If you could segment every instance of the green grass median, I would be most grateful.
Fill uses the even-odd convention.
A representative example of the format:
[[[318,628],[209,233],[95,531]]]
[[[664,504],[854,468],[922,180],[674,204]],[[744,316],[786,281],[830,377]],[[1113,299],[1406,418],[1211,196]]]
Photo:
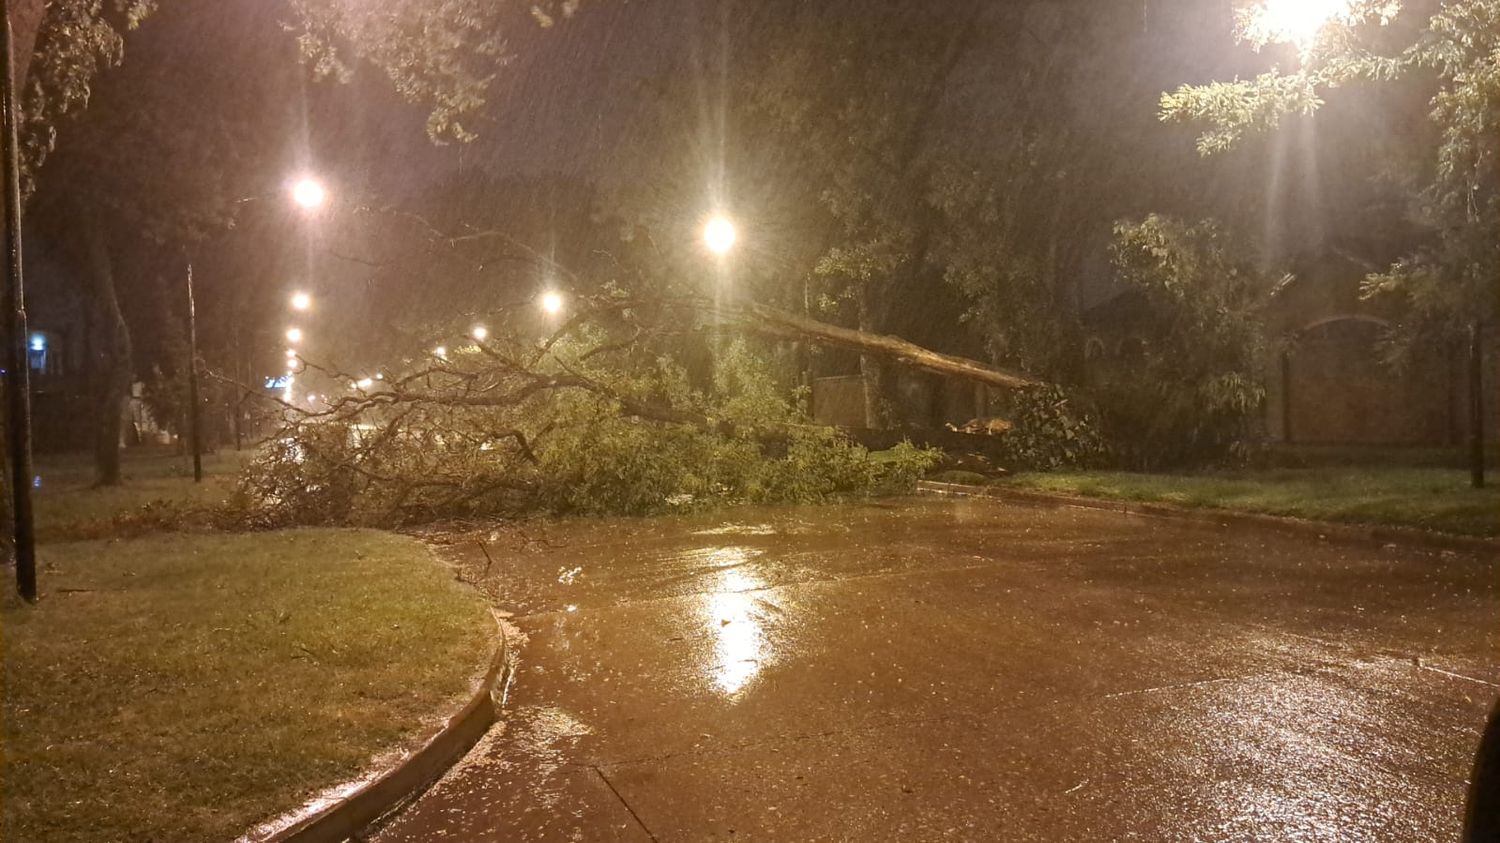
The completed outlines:
[[[44,544],[39,554],[42,600],[24,605],[7,589],[0,610],[3,627],[3,799],[0,839],[11,841],[228,841],[334,785],[356,778],[381,754],[406,748],[440,716],[453,713],[485,666],[495,632],[481,597],[461,584],[416,540],[375,531],[295,530],[263,533],[163,533],[126,539]]]

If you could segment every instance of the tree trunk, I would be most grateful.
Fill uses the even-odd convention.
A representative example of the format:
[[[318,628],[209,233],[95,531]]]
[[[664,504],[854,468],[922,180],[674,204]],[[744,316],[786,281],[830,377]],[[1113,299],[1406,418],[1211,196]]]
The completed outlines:
[[[897,337],[837,326],[743,299],[718,302],[702,299],[683,304],[702,313],[717,315],[734,322],[737,327],[773,338],[800,339],[859,352],[863,355],[879,358],[887,364],[896,363],[940,375],[1011,389],[1042,385],[1047,382],[1025,374],[934,351]]]
[[[122,422],[131,381],[132,347],[129,329],[119,305],[110,253],[102,228],[85,214],[80,216],[80,224],[85,242],[86,265],[93,291],[91,306],[96,308],[106,341],[92,361],[96,412],[93,452],[96,484],[100,486],[121,485],[121,447]]]
[[[860,357],[860,368],[863,384],[865,427],[873,429],[885,429],[894,425],[895,373],[882,354],[863,353]],[[870,288],[872,281],[866,281],[857,292],[859,330],[866,334],[877,335],[882,328],[871,299],[876,296]]]

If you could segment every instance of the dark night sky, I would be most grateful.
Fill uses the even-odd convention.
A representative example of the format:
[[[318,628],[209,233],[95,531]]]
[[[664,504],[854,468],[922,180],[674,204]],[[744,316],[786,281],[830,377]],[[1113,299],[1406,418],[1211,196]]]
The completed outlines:
[[[458,169],[478,168],[497,175],[557,173],[595,177],[640,114],[639,82],[666,71],[693,73],[694,62],[718,62],[722,27],[753,20],[758,6],[745,0],[590,0],[574,18],[552,29],[524,26],[509,36],[514,62],[499,71],[483,114],[467,124],[481,136],[474,143],[434,146],[424,132],[425,109],[401,102],[379,70],[362,65],[350,84],[308,81],[295,67],[296,47],[280,24],[287,14],[281,3],[264,0],[215,0],[211,14],[203,1],[165,4],[128,44],[126,62],[150,62],[159,51],[197,51],[206,62],[228,54],[249,55],[279,77],[289,102],[304,109],[308,130],[289,136],[281,168],[336,172],[391,198],[404,198]],[[1141,76],[1163,91],[1178,83],[1253,72],[1267,60],[1231,43],[1228,31],[1230,0],[1118,0],[1135,10],[1144,38],[1141,64],[1120,71]],[[873,13],[921,13],[919,7],[894,2],[867,4]],[[1110,92],[1081,91],[1079,107],[1088,108],[1090,96],[1108,100]],[[983,112],[986,106],[983,96],[970,96],[964,107]],[[735,56],[724,56],[732,80]],[[1137,107],[1154,110],[1154,103],[1144,99]]]

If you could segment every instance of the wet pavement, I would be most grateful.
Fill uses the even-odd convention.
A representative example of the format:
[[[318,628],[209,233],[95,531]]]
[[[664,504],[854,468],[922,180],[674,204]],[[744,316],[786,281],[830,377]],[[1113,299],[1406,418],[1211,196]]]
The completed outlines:
[[[452,772],[381,830],[381,841],[702,840],[1450,840],[1456,837],[1470,757],[1489,703],[1500,693],[1500,583],[1494,558],[1318,542],[1310,538],[1090,510],[976,500],[920,498],[832,508],[737,510],[711,518],[561,522],[489,542],[490,563],[472,540],[445,549],[484,581],[525,639],[500,725]]]

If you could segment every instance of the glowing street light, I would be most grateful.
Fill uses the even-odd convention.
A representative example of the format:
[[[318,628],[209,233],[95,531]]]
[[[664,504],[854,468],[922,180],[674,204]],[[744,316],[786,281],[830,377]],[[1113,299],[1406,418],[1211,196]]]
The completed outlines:
[[[373,384],[373,379],[366,377],[358,380],[355,385],[360,389],[363,390],[369,389]]]
[[[299,311],[305,311],[309,309],[312,301],[310,295],[304,292],[296,292],[291,296],[290,303],[292,308]]]
[[[293,359],[297,357],[297,353],[295,349],[287,348],[285,354],[288,359]]]
[[[472,337],[477,341],[483,342],[488,336],[488,330],[482,325],[478,325],[473,328],[471,332]]]
[[[303,177],[295,182],[291,189],[293,201],[304,209],[312,210],[320,207],[325,203],[327,196],[326,191],[320,182],[310,177]]]
[[[736,228],[730,220],[722,216],[715,216],[708,221],[703,230],[704,241],[708,249],[717,255],[724,256],[735,245],[737,238]]]
[[[564,305],[564,301],[562,295],[555,291],[547,291],[540,297],[539,304],[542,310],[549,315],[555,315],[561,312]]]
[[[1284,42],[1293,44],[1305,53],[1315,41],[1326,25],[1335,20],[1348,21],[1352,15],[1351,0],[1265,0],[1261,4],[1247,11],[1242,21],[1246,32],[1256,43]]]
[[[303,338],[303,333],[301,329],[296,327],[294,327],[287,330],[286,335],[287,340],[291,343],[296,344],[301,342]]]
[[[446,347],[440,345],[433,349],[433,356],[439,359],[446,360],[447,355],[447,351]]]

